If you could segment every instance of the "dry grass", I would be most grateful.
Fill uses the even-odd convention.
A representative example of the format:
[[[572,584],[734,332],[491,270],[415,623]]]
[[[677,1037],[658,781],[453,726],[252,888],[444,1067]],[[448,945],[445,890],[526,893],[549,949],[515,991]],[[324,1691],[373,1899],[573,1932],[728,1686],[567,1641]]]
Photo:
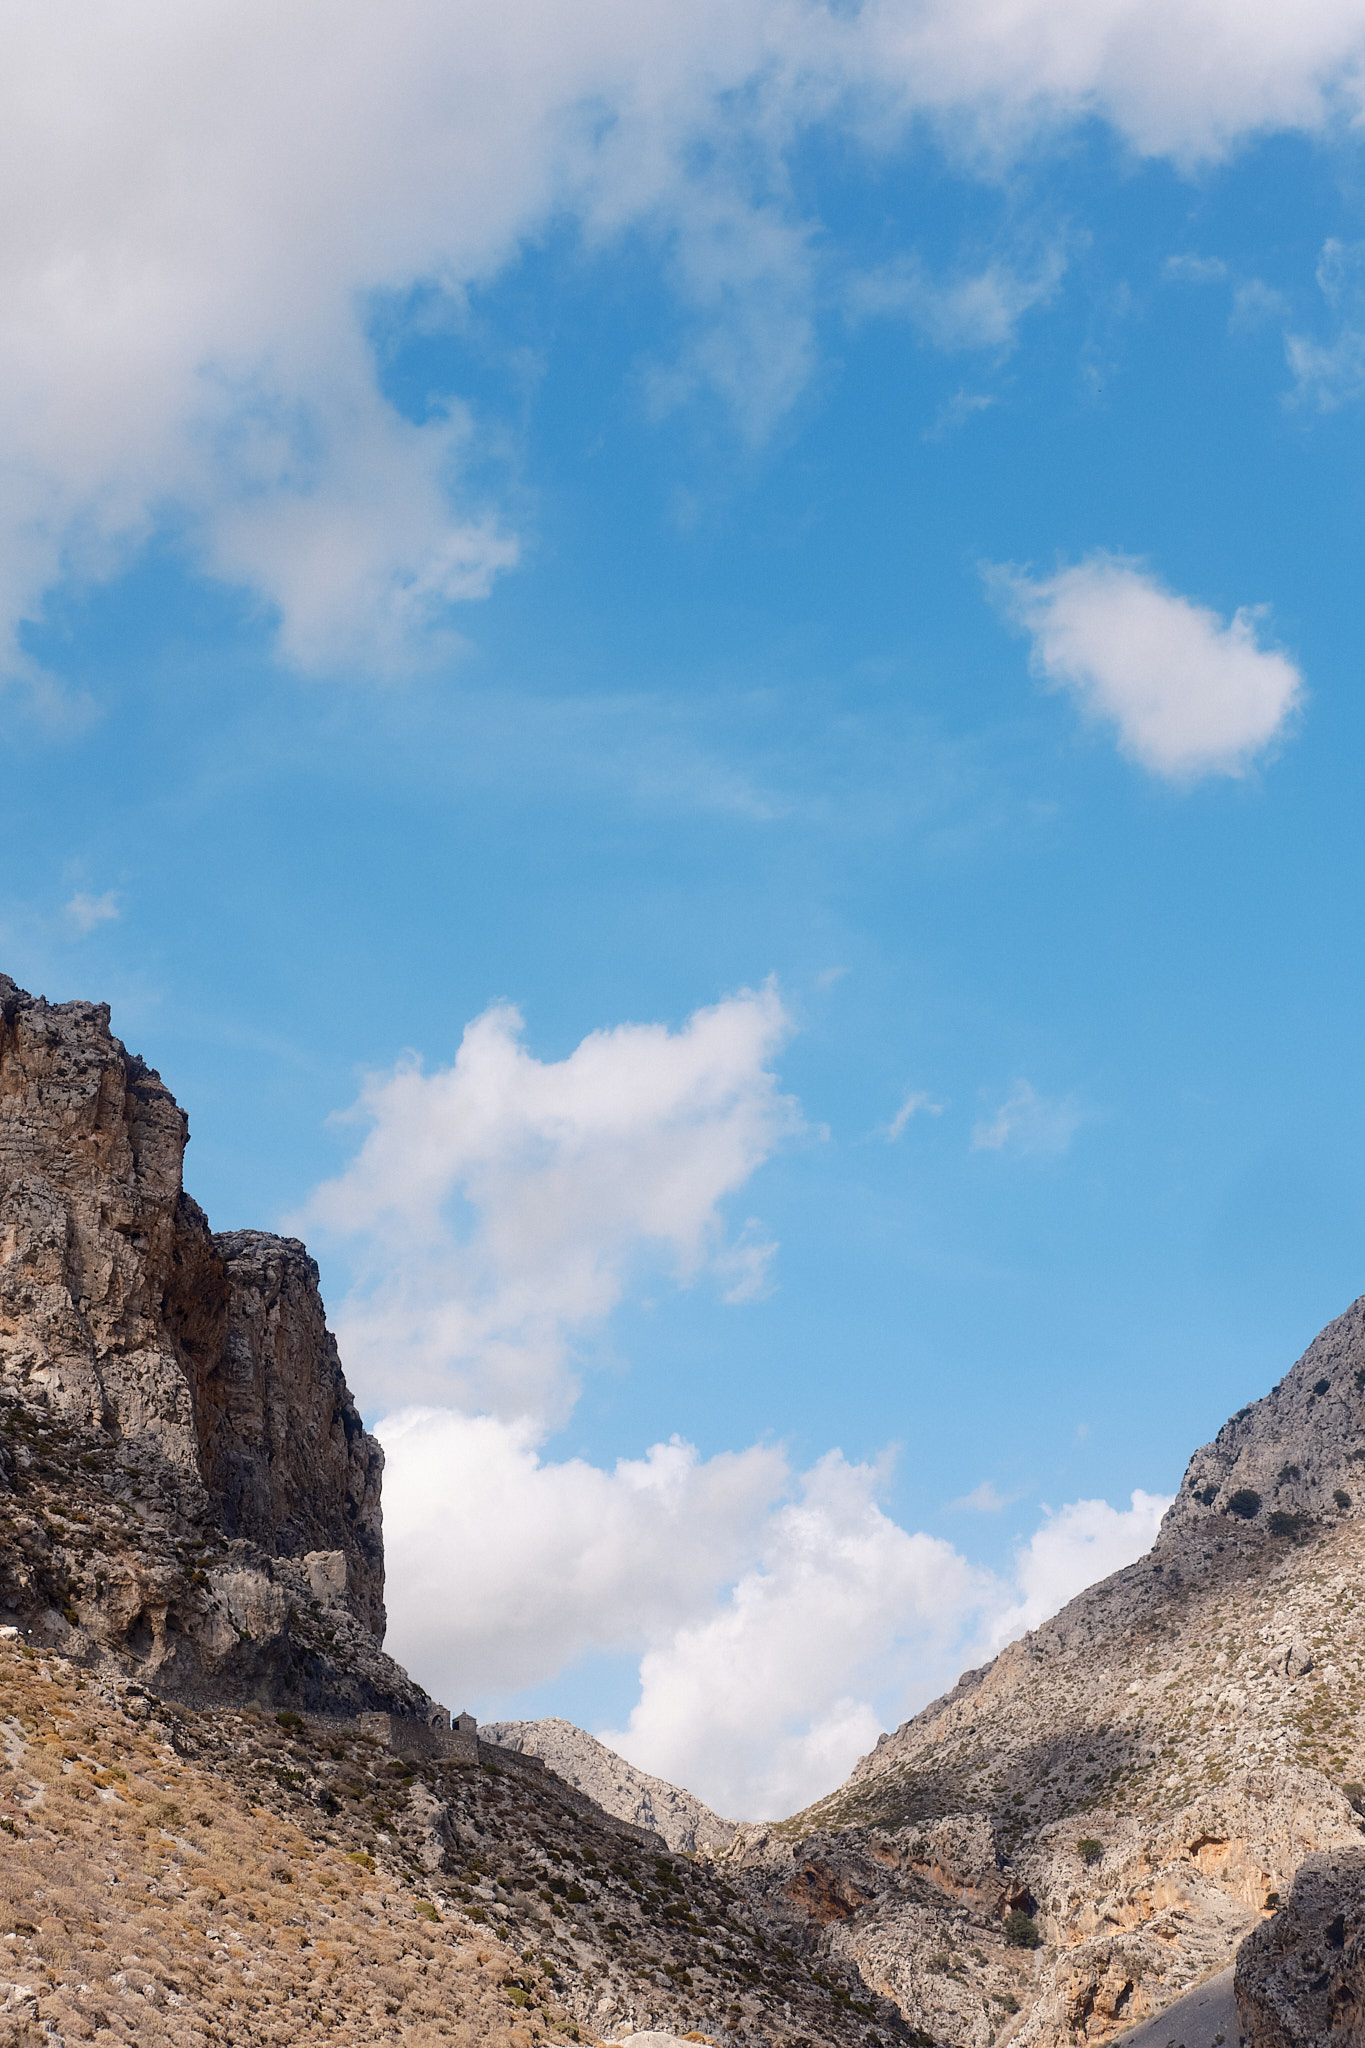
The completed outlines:
[[[417,1892],[409,1879],[371,1870],[253,1799],[230,1770],[177,1756],[155,1724],[142,1727],[110,1692],[8,1644],[0,1648],[0,1724],[7,1760],[0,1768],[0,1946],[0,1981],[33,1988],[39,2020],[71,2043],[136,2042],[139,2048],[327,2044],[404,2044],[404,2048],[531,2048],[576,2037],[576,2028],[533,1988],[524,2007],[509,1995],[527,1968],[507,1947]],[[21,2007],[0,2023],[0,2042],[44,2038]]]

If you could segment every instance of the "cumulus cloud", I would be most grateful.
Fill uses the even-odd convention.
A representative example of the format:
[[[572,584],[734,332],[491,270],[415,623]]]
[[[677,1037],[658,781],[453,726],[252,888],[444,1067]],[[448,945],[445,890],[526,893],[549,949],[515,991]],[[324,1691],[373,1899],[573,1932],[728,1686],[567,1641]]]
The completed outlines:
[[[1176,782],[1211,774],[1238,776],[1280,734],[1303,695],[1302,675],[1285,653],[1261,643],[1265,608],[1241,608],[1230,620],[1167,589],[1140,564],[1122,556],[1100,553],[1041,582],[1007,569],[987,572],[996,596],[1031,637],[1033,670],[1051,687],[1070,690],[1087,716],[1115,726],[1121,750],[1153,772]]]
[[[881,1730],[867,1693],[905,1685],[925,1664],[937,1669],[960,1632],[962,1620],[988,1597],[989,1582],[942,1540],[901,1529],[877,1504],[875,1470],[850,1464],[834,1451],[803,1476],[798,1497],[769,1515],[755,1564],[741,1576],[719,1610],[683,1628],[641,1660],[641,1697],[626,1727],[601,1738],[643,1767],[676,1782],[707,1789],[703,1796],[721,1812],[783,1814],[835,1785]]]
[[[341,1306],[337,1324],[349,1370],[361,1393],[386,1407],[421,1399],[550,1424],[564,1419],[573,1401],[572,1345],[607,1319],[639,1259],[662,1254],[683,1281],[712,1268],[731,1301],[751,1300],[764,1290],[775,1247],[753,1218],[728,1242],[720,1208],[798,1122],[794,1104],[779,1093],[770,1060],[789,1029],[779,996],[769,987],[699,1010],[676,1033],[660,1025],[625,1025],[591,1034],[564,1060],[540,1062],[521,1044],[522,1018],[510,1005],[495,1006],[468,1026],[453,1065],[427,1074],[414,1059],[368,1081],[351,1115],[370,1128],[347,1171],[315,1191],[301,1221],[351,1246],[357,1282]]]
[[[788,1474],[781,1452],[761,1446],[704,1460],[677,1439],[605,1470],[579,1459],[543,1461],[530,1423],[411,1409],[389,1418],[378,1429],[386,1450],[385,1526],[391,1649],[453,1703],[510,1692],[553,1675],[588,1650],[640,1649],[650,1638],[692,1619],[743,1566],[764,1516],[784,1490]]]
[[[875,156],[929,118],[950,148],[998,159],[1064,124],[1105,118],[1138,150],[1193,162],[1277,127],[1314,132],[1359,109],[1365,28],[1354,0],[1316,0],[1250,14],[1233,0],[1022,1],[1004,13],[990,0],[875,1],[853,10],[810,0],[589,0],[569,10],[548,0],[399,0],[380,11],[351,0],[204,0],[194,8],[134,0],[115,11],[81,0],[63,9],[17,0],[0,23],[0,653],[14,667],[17,628],[62,578],[110,575],[164,523],[210,573],[242,584],[279,623],[282,652],[304,666],[393,668],[517,558],[517,536],[469,480],[480,425],[455,401],[416,424],[385,397],[369,329],[374,312],[422,291],[458,308],[553,224],[568,224],[592,250],[629,230],[655,253],[683,308],[683,345],[647,381],[661,409],[704,387],[721,392],[750,436],[764,433],[811,374],[817,239],[794,203],[787,159],[804,132],[832,121]],[[1042,283],[996,262],[941,286],[890,273],[883,287],[943,345],[1001,346]]]
[[[1020,1079],[992,1115],[977,1122],[972,1131],[973,1150],[1002,1151],[1008,1149],[1024,1156],[1058,1156],[1065,1152],[1082,1120],[1082,1112],[1072,1097],[1050,1099],[1040,1095],[1028,1081]]]
[[[63,914],[68,925],[81,937],[87,936],[101,924],[118,920],[120,913],[116,892],[109,891],[97,896],[87,892],[77,891],[64,906]]]

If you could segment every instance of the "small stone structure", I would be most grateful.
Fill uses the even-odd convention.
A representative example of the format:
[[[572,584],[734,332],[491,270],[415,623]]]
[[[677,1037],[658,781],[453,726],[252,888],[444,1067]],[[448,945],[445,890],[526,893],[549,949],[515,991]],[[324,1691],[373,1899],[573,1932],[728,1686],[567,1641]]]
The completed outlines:
[[[312,1714],[303,1717],[308,1728],[319,1735],[337,1737],[365,1736],[400,1756],[419,1761],[447,1760],[476,1765],[481,1761],[476,1718],[464,1712],[452,1716],[445,1708],[437,1707],[425,1718],[381,1712],[370,1712],[348,1717]]]

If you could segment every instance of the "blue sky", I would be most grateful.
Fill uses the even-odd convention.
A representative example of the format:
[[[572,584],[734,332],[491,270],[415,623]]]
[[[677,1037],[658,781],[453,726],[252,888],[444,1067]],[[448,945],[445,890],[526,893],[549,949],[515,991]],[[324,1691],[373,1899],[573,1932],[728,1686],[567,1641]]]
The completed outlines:
[[[427,1682],[482,1712],[566,1711],[733,1811],[781,1811],[833,1784],[872,1737],[997,1642],[1145,1543],[1191,1452],[1362,1288],[1359,608],[1365,249],[1355,78],[1365,9],[1322,5],[1250,31],[1235,9],[1029,0],[1008,30],[985,10],[761,4],[703,11],[532,8],[515,32],[483,6],[330,9],[326,53],[264,10],[211,8],[170,34],[150,3],[117,53],[93,9],[65,41],[36,12],[11,23],[0,460],[3,792],[0,966],[49,997],[98,996],[191,1111],[187,1181],[218,1226],[289,1226],[307,1234],[369,1418],[389,1417],[392,1645]]]

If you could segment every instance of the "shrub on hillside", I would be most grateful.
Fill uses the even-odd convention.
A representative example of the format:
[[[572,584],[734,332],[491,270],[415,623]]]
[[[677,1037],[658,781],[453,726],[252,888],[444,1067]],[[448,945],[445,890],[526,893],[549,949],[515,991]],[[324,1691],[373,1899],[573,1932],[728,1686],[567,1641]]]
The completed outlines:
[[[1238,1488],[1230,1497],[1227,1504],[1229,1512],[1242,1519],[1250,1520],[1259,1513],[1262,1503],[1261,1495],[1251,1488]]]
[[[1104,1853],[1103,1845],[1097,1838],[1087,1837],[1080,1840],[1077,1845],[1077,1853],[1085,1865],[1091,1866],[1101,1861]]]
[[[1033,1950],[1041,1946],[1042,1937],[1032,1917],[1021,1909],[1015,1908],[1008,1911],[1003,1924],[1004,1939],[1007,1946]]]

